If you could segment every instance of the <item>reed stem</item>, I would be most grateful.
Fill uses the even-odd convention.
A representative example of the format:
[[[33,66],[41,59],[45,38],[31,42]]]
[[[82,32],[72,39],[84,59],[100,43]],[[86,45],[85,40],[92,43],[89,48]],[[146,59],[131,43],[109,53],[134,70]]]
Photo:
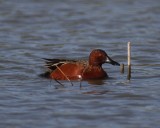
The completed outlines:
[[[128,72],[127,79],[130,80],[131,78],[131,44],[132,43],[128,42]]]

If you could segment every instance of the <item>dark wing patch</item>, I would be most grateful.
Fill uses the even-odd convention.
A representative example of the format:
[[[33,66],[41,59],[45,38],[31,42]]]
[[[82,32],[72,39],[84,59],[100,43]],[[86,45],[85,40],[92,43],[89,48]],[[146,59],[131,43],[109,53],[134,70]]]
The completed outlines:
[[[64,64],[71,62],[77,62],[75,60],[71,60],[61,59],[51,59],[43,58],[45,61],[46,65],[45,66],[51,70],[52,70],[52,71],[56,69],[57,67],[58,65],[58,67]]]

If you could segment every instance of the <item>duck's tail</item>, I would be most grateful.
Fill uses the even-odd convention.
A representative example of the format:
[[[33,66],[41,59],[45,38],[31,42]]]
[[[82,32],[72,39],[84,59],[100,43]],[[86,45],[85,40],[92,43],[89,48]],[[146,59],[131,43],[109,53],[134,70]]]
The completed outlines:
[[[44,73],[39,74],[40,77],[46,78],[50,78],[50,73],[52,72],[47,71]]]

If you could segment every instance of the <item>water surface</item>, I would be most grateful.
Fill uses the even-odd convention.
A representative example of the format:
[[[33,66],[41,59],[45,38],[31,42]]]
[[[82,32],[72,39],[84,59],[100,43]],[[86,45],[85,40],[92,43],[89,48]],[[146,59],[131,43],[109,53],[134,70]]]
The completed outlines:
[[[89,128],[143,128],[158,128],[160,125],[159,121],[160,115],[160,92],[159,80],[160,74],[160,62],[159,51],[160,47],[159,43],[160,39],[159,35],[160,31],[160,4],[159,0],[136,0],[132,1],[128,0],[95,0],[91,1],[87,0],[61,0],[63,1],[55,0],[54,1],[48,0],[23,0],[5,1],[1,0],[0,3],[0,75],[0,127],[14,128],[50,128],[54,127],[61,128],[70,128],[74,127]],[[131,81],[126,80],[127,72],[126,67],[124,75],[120,73],[120,68],[105,63],[104,67],[111,79],[95,81],[83,81],[80,89],[80,81],[73,81],[74,86],[71,86],[70,82],[66,81],[62,81],[66,88],[61,87],[58,83],[37,76],[46,70],[44,67],[44,61],[40,58],[87,58],[91,50],[96,48],[100,48],[104,50],[115,60],[121,63],[127,64],[126,56],[127,52],[127,43],[130,40],[132,44],[132,77]]]

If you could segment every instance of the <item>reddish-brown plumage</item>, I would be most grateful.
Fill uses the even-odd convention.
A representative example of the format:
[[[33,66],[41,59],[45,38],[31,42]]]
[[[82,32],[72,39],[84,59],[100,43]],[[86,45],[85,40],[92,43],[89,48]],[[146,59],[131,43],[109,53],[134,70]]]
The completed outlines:
[[[67,79],[71,80],[75,80],[82,79],[82,80],[93,79],[107,78],[108,77],[107,73],[103,70],[102,65],[102,64],[106,63],[110,63],[113,65],[118,65],[120,64],[116,62],[111,59],[106,53],[106,52],[100,49],[96,49],[91,52],[89,57],[89,61],[81,61],[69,60],[51,59],[46,59],[46,66],[51,70],[47,73],[50,79],[51,78],[57,80],[67,80]]]

